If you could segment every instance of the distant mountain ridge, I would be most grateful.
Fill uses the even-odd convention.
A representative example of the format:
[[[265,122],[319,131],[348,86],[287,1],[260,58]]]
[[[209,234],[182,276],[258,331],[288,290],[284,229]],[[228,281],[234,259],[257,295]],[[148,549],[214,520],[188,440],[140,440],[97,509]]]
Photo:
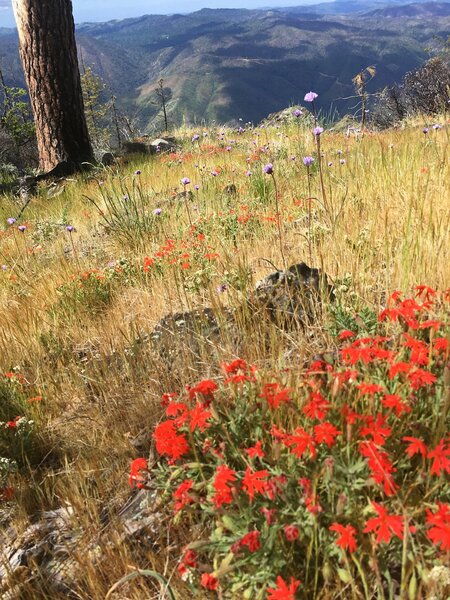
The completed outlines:
[[[365,14],[366,17],[388,17],[392,18],[413,17],[425,17],[429,18],[434,17],[446,17],[450,16],[450,2],[427,2],[423,3],[414,3],[398,6],[392,6],[371,11]]]
[[[305,92],[314,89],[319,95],[319,106],[328,111],[353,112],[355,104],[352,78],[360,70],[373,63],[377,68],[377,74],[371,85],[371,92],[400,80],[404,73],[420,65],[428,56],[424,48],[432,44],[435,36],[446,38],[450,33],[449,3],[418,3],[406,5],[359,0],[341,0],[320,7],[339,12],[346,6],[349,14],[319,14],[317,5],[267,10],[206,9],[185,15],[158,15],[101,23],[85,23],[77,27],[79,51],[85,65],[93,65],[128,112],[134,114],[143,127],[159,126],[160,118],[154,95],[155,84],[161,76],[172,94],[168,106],[172,121],[186,120],[193,122],[211,121],[226,122],[240,118],[256,122],[271,113],[302,100]],[[7,82],[22,82],[15,32],[0,30],[0,60]]]

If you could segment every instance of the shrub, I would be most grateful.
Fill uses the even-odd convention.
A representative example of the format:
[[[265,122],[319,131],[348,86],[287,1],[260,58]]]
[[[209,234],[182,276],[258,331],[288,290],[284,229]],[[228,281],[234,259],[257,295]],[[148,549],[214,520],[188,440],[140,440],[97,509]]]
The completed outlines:
[[[450,98],[450,65],[443,58],[435,57],[426,62],[424,66],[406,74],[401,84],[385,88],[382,93],[381,97],[375,106],[373,120],[379,126],[387,128],[410,114],[419,113],[433,115],[448,111]]]

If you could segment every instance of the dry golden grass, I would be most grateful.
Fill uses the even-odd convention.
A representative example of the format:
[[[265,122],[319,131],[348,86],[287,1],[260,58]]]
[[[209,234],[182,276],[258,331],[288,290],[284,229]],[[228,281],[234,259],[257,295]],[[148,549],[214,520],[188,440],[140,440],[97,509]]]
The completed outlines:
[[[225,129],[224,142],[216,139],[219,129],[192,145],[193,129],[182,129],[175,134],[185,140],[179,156],[151,158],[66,183],[60,194],[49,197],[44,187],[25,212],[26,233],[5,225],[0,234],[0,263],[8,266],[0,275],[0,373],[16,369],[25,375],[28,396],[42,395],[43,401],[29,405],[29,416],[36,421],[37,444],[41,444],[42,458],[11,478],[9,483],[17,493],[5,512],[3,526],[10,517],[20,531],[42,511],[64,505],[73,506],[73,528],[84,531],[72,557],[82,573],[75,597],[99,599],[133,566],[152,568],[171,579],[183,531],[160,531],[159,539],[137,547],[119,541],[115,514],[130,496],[127,480],[129,460],[149,451],[151,426],[160,418],[159,394],[211,374],[211,348],[206,346],[200,362],[187,349],[175,371],[164,371],[147,344],[135,345],[137,336],[152,329],[166,313],[201,306],[238,305],[256,280],[274,269],[263,258],[281,268],[282,260],[274,217],[275,208],[272,178],[262,174],[262,165],[272,162],[279,195],[284,251],[288,265],[302,260],[329,273],[347,306],[379,308],[388,292],[422,283],[441,289],[450,286],[449,126],[423,135],[421,119],[402,128],[357,136],[328,131],[322,138],[323,160],[328,209],[323,206],[317,172],[311,178],[313,223],[308,227],[308,182],[302,157],[316,151],[310,130],[292,125],[249,131],[241,135]],[[151,208],[163,208],[151,232],[138,232],[126,240],[116,228],[104,228],[100,214],[87,198],[94,199],[108,217],[100,194],[122,195],[122,188],[141,195]],[[256,331],[247,331],[246,358],[270,368],[297,361],[330,343],[326,329],[315,336],[282,337],[274,328],[262,323],[260,329],[269,328],[269,344],[263,349]],[[220,257],[210,263],[188,246],[190,270],[167,264],[159,274],[154,267],[143,273],[143,258],[153,256],[167,238],[191,240],[189,219],[207,231],[205,244]],[[63,297],[61,287],[91,268],[104,272],[109,262],[125,259],[130,273],[114,278],[107,301],[98,308],[94,291],[91,307],[72,302],[75,286]],[[161,598],[158,586],[142,581],[119,590],[112,598]],[[39,579],[21,588],[22,598],[56,598]],[[186,202],[172,200],[173,191],[182,192],[181,177],[190,177],[194,198],[187,212]],[[20,210],[13,198],[3,197],[0,210],[1,223]],[[92,556],[92,540],[101,540],[102,554],[97,563]],[[215,349],[219,357],[230,358],[234,350],[231,345]],[[251,215],[246,225],[233,219],[233,212]],[[218,295],[215,288],[227,279],[228,292]],[[224,193],[225,185],[236,184],[237,196]],[[76,233],[66,232],[68,222],[76,227]],[[230,139],[236,140],[230,152],[225,151]],[[179,598],[188,599],[181,588]]]

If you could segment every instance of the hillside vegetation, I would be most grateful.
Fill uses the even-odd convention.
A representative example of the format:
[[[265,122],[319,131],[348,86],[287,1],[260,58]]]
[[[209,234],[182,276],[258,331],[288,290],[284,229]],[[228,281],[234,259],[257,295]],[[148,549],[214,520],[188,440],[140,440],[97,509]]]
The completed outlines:
[[[0,579],[2,597],[102,599],[122,576],[147,568],[165,579],[137,577],[112,589],[109,598],[271,598],[443,598],[448,580],[449,526],[449,412],[448,335],[450,268],[449,126],[443,121],[408,120],[403,127],[377,133],[327,129],[314,137],[309,116],[292,116],[282,125],[256,129],[182,128],[175,132],[179,150],[92,171],[80,178],[42,186],[17,221],[23,200],[3,195],[0,208],[0,511],[4,550],[11,526],[19,536],[51,510],[65,509],[70,525],[61,541],[54,527],[45,550],[34,560]],[[259,278],[302,261],[323,271],[334,286],[334,303],[324,294],[321,310],[306,325],[288,326],[245,308]],[[150,334],[165,315],[209,307],[220,322],[227,309],[238,311],[238,335],[169,339],[176,349],[171,355]],[[134,536],[125,531],[122,517],[135,498],[157,513],[157,521]]]
[[[369,91],[374,92],[401,80],[405,73],[418,67],[430,56],[429,51],[450,35],[450,18],[446,4],[428,3],[381,9],[370,14],[370,3],[363,14],[352,14],[353,3],[345,3],[348,15],[322,15],[320,11],[339,7],[339,2],[316,6],[318,13],[308,12],[315,7],[277,10],[202,10],[187,15],[151,16],[104,23],[81,24],[78,28],[78,46],[84,65],[93,67],[117,97],[121,106],[141,128],[158,129],[161,125],[160,107],[153,92],[161,76],[171,91],[169,111],[172,124],[180,123],[181,115],[190,123],[249,121],[256,123],[268,114],[300,101],[299,89],[315,89],[319,94],[319,105],[327,112],[343,114],[356,111],[352,78],[369,65],[376,65],[377,75],[369,85]],[[0,56],[6,82],[17,85],[22,79],[15,34],[0,34]]]

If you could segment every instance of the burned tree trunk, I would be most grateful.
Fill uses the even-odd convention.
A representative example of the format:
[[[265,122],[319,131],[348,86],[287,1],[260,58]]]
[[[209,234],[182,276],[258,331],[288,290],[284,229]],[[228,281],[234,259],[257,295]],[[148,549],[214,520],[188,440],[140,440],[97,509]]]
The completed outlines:
[[[45,172],[52,172],[64,174],[80,167],[83,162],[92,162],[93,156],[85,116],[76,48],[74,23],[71,0],[12,0],[19,36],[21,57],[35,120],[36,132],[41,169]]]

